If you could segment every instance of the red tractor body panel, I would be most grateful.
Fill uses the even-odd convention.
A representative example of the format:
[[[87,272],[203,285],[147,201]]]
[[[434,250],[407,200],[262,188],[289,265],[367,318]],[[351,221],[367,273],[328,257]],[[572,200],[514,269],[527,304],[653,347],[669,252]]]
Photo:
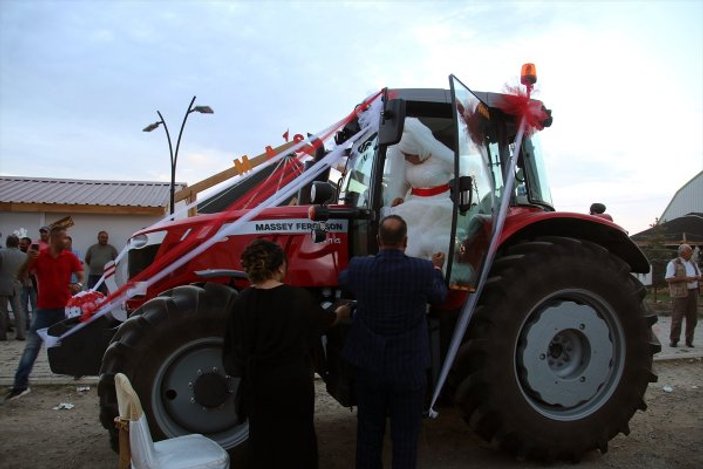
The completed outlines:
[[[310,233],[318,224],[309,220],[306,206],[285,206],[266,209],[251,221],[245,222],[237,234],[226,237],[149,288],[146,295],[129,300],[129,308],[134,309],[149,299],[168,289],[181,285],[204,281],[196,272],[211,270],[242,270],[239,257],[245,246],[254,239],[263,237],[279,243],[284,249],[288,258],[288,269],[287,284],[303,287],[332,287],[337,285],[339,274],[348,264],[348,220],[330,220],[325,224],[328,231],[327,240],[322,243],[314,243]],[[135,235],[151,235],[166,231],[165,235],[153,259],[158,259],[185,240],[193,236],[205,238],[221,224],[225,227],[238,219],[245,211],[235,211],[225,219],[221,219],[221,215],[202,215],[143,230]],[[221,283],[232,282],[232,277],[224,276],[207,279]],[[240,287],[249,283],[241,279],[236,279],[235,284]]]

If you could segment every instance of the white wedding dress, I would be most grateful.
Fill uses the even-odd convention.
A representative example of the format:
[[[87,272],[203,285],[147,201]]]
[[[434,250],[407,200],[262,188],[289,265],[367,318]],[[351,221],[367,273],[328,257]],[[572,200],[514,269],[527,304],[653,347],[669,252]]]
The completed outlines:
[[[399,143],[388,149],[389,176],[388,193],[385,199],[389,205],[397,197],[403,198],[405,202],[385,210],[386,214],[395,214],[401,216],[408,224],[408,243],[405,253],[410,256],[430,259],[434,253],[441,252],[447,254],[450,243],[449,237],[451,229],[452,206],[448,184],[453,177],[453,151],[434,138],[430,130],[416,118],[406,118],[402,137]],[[423,162],[416,165],[406,161],[402,153],[418,155]]]

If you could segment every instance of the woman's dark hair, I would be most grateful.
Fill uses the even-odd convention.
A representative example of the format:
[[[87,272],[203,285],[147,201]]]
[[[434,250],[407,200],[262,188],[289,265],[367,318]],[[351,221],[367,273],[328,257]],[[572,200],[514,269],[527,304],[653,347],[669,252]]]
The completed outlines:
[[[247,246],[240,257],[240,261],[249,278],[252,283],[257,283],[270,279],[286,260],[285,254],[282,248],[276,243],[263,239],[256,239]]]

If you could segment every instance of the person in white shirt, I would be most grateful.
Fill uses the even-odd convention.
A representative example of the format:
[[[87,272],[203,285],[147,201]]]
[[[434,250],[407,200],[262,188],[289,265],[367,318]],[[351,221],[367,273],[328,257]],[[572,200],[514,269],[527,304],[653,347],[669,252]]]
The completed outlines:
[[[687,244],[681,244],[678,248],[678,257],[670,261],[667,265],[665,278],[669,285],[670,294],[672,301],[672,313],[670,337],[670,347],[677,347],[680,338],[683,318],[686,319],[685,341],[688,347],[693,347],[693,340],[697,319],[697,303],[700,290],[701,272],[699,268],[692,260],[693,249]]]

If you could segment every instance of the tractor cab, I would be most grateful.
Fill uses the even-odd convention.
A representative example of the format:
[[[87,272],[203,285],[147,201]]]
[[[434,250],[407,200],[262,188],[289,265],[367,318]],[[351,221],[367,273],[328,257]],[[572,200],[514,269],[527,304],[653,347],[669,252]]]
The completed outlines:
[[[514,154],[520,116],[506,95],[494,93],[474,93],[454,76],[450,76],[450,89],[385,89],[383,96],[383,109],[378,131],[352,144],[339,187],[336,204],[324,210],[325,216],[350,218],[349,240],[351,256],[373,254],[378,250],[375,237],[380,219],[395,212],[408,222],[408,255],[430,258],[432,252],[443,251],[447,256],[445,275],[451,289],[473,291],[477,274],[484,259],[505,184],[509,158]],[[514,185],[511,190],[511,207],[521,206],[534,211],[554,211],[537,135],[525,136],[518,157]],[[525,99],[524,104],[537,109],[545,116],[542,126],[551,125],[551,118],[540,102]],[[342,144],[346,135],[354,134],[354,121],[338,135],[337,143]],[[417,159],[411,152],[424,153]]]

